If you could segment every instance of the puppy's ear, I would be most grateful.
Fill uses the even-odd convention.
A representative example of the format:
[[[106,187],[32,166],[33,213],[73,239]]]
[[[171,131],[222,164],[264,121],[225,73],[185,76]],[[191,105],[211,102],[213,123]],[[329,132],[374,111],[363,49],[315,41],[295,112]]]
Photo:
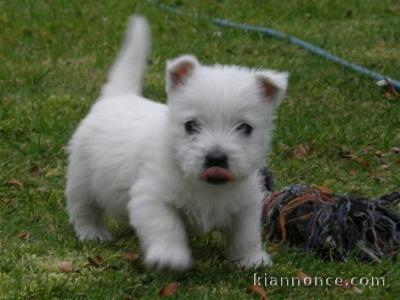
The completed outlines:
[[[286,72],[264,71],[266,72],[260,72],[256,74],[256,79],[262,96],[267,102],[275,105],[279,105],[283,97],[285,96],[288,84],[288,78],[289,74]]]
[[[180,57],[173,60],[167,61],[166,74],[166,88],[167,92],[173,91],[180,86],[184,85],[186,81],[193,73],[195,69],[199,64],[199,63],[195,57],[190,55],[185,55]]]

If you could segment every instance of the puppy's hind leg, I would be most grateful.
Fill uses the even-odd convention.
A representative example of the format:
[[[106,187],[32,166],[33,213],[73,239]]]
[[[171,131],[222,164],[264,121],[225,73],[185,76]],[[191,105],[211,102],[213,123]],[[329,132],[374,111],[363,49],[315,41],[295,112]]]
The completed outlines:
[[[84,172],[78,167],[74,169],[70,167],[68,177],[65,193],[66,199],[66,204],[69,215],[70,222],[74,227],[77,237],[81,240],[90,240],[107,241],[113,238],[106,228],[103,210],[93,201],[93,197],[89,189],[89,185],[87,181],[88,176],[84,176]]]

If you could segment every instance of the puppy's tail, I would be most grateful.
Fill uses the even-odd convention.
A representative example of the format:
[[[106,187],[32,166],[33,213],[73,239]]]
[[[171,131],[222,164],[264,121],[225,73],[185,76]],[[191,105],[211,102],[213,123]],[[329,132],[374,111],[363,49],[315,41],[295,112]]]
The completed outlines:
[[[129,20],[125,35],[125,39],[121,50],[118,57],[112,66],[108,76],[107,81],[102,90],[102,96],[116,96],[131,93],[141,95],[142,91],[142,86],[144,74],[147,66],[147,59],[150,48],[150,32],[148,22],[144,17],[137,15],[132,15]]]

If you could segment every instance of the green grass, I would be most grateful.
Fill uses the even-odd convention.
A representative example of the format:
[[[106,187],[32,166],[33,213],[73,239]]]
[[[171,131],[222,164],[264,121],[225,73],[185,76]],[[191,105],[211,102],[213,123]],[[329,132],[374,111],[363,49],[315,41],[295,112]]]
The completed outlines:
[[[65,146],[72,133],[95,99],[118,49],[128,15],[136,11],[147,16],[152,26],[153,44],[150,69],[146,76],[145,96],[164,101],[164,69],[166,59],[185,53],[194,53],[204,63],[223,63],[288,70],[291,74],[288,97],[280,108],[273,150],[268,160],[275,173],[278,189],[290,183],[305,182],[325,186],[342,193],[354,192],[371,196],[400,189],[400,157],[390,149],[400,146],[400,99],[388,100],[372,81],[283,42],[233,30],[218,28],[203,20],[195,20],[165,13],[142,1],[94,1],[62,0],[0,1],[0,299],[114,299],[157,298],[158,291],[169,282],[181,282],[176,298],[231,299],[258,298],[245,292],[253,280],[253,271],[239,271],[222,262],[222,247],[219,238],[212,234],[192,241],[196,263],[192,271],[182,274],[147,271],[139,259],[128,263],[120,257],[124,250],[140,253],[136,239],[129,229],[112,224],[115,241],[103,244],[77,241],[67,221],[63,195],[66,161]],[[267,25],[315,43],[340,56],[399,79],[400,6],[396,0],[390,1],[241,1],[178,1],[173,2],[185,10],[247,23]],[[384,260],[382,264],[361,263],[351,258],[347,263],[325,262],[310,254],[284,247],[276,251],[266,242],[265,247],[272,253],[275,265],[257,272],[277,276],[295,276],[299,270],[314,276],[386,276],[387,287],[365,287],[361,296],[350,289],[335,287],[266,287],[270,299],[319,299],[328,294],[331,299],[355,298],[392,299],[400,292],[400,263]],[[63,260],[71,261],[75,268],[73,273],[61,273],[56,265]],[[305,159],[295,159],[292,152],[302,143],[309,148]],[[87,258],[99,255],[105,260],[100,267],[89,266]],[[344,147],[360,159],[344,159],[340,154]],[[17,179],[23,186],[9,185],[10,179]]]

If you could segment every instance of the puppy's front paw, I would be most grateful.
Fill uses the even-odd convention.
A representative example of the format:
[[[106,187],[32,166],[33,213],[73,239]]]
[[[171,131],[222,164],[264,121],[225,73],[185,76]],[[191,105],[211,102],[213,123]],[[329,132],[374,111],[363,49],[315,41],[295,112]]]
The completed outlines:
[[[75,230],[79,240],[93,240],[103,242],[112,240],[112,236],[111,235],[106,228],[101,226],[89,225],[81,226],[75,225]]]
[[[241,259],[237,261],[237,265],[238,265],[247,269],[252,268],[256,268],[262,266],[272,266],[273,264],[272,260],[269,254],[261,250],[259,251],[245,256]]]
[[[160,270],[168,269],[176,271],[182,271],[186,270],[190,267],[192,263],[192,259],[190,251],[186,246],[180,245],[166,245],[160,244],[158,245],[151,245],[147,250],[145,254],[145,264],[150,267],[154,267]]]

